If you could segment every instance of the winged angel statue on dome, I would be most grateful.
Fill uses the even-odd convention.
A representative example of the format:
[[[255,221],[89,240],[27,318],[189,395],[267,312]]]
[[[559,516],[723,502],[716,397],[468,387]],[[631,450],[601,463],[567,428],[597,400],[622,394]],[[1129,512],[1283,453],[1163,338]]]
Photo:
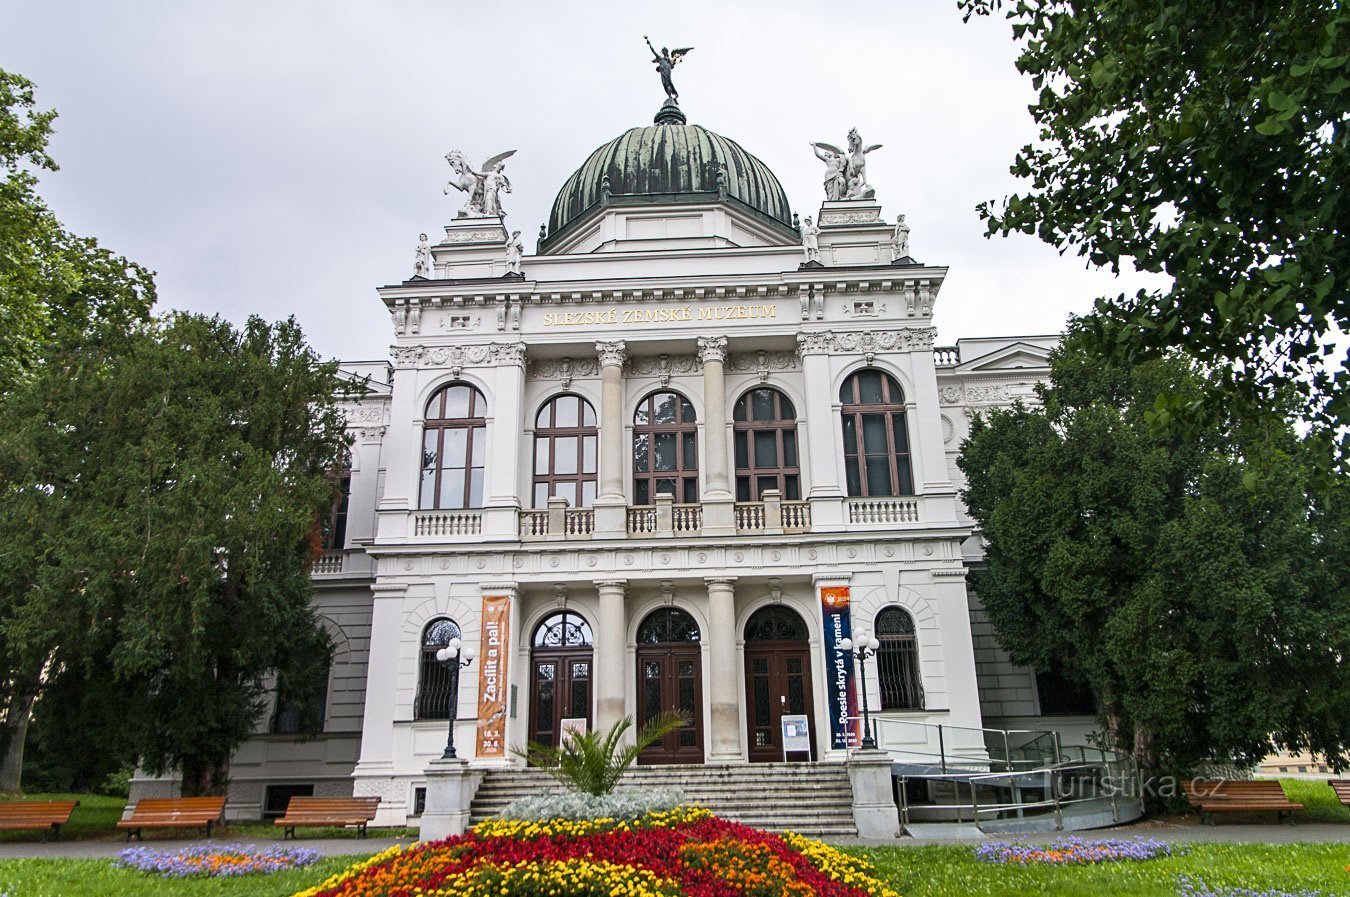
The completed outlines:
[[[694,47],[678,48],[672,51],[664,47],[658,53],[648,37],[644,35],[647,44],[653,55],[653,62],[660,76],[664,90],[669,100],[678,103],[678,93],[673,85],[672,76],[673,69]]]
[[[446,195],[453,186],[467,195],[466,203],[458,212],[457,217],[506,217],[501,206],[499,192],[511,193],[511,184],[504,173],[505,161],[517,151],[513,150],[492,156],[485,161],[481,171],[476,170],[461,150],[451,150],[445,157],[454,174],[443,190]]]

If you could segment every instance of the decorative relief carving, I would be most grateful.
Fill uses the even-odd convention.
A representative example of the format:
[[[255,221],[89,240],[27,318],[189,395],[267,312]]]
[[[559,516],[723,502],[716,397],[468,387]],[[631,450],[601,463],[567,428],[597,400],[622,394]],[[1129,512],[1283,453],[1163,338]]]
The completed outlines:
[[[964,401],[963,389],[959,386],[944,386],[939,389],[939,395],[940,399],[943,404],[960,404]]]
[[[834,352],[862,352],[870,355],[877,352],[931,350],[936,337],[936,330],[932,328],[902,328],[897,330],[849,332],[831,332],[798,334],[798,351],[800,355],[823,354]]]
[[[968,385],[965,390],[967,405],[989,405],[1007,403],[1009,399],[1007,387],[1000,384],[993,384],[989,385]]]
[[[439,328],[444,331],[478,329],[481,325],[481,316],[465,314],[445,314],[440,317]]]
[[[697,337],[698,355],[701,361],[705,363],[714,362],[725,362],[727,354],[727,337],[715,336],[713,337]]]
[[[775,352],[760,351],[752,353],[737,353],[728,355],[726,367],[728,371],[735,373],[749,373],[759,371],[791,371],[800,369],[800,359],[797,353],[786,351]]]
[[[357,431],[359,439],[364,442],[377,442],[382,440],[386,430],[386,426],[380,426],[376,427],[371,427],[361,428]]]
[[[456,346],[418,347],[416,359],[424,367],[450,367],[457,370],[467,365],[497,364],[523,366],[525,362],[527,349],[524,343],[490,343],[465,346]]]
[[[880,208],[876,207],[871,209],[858,211],[824,210],[820,216],[820,224],[827,227],[837,225],[869,223],[875,223],[880,221]]]
[[[944,444],[949,444],[953,441],[955,434],[955,428],[953,422],[946,414],[940,415],[943,433]]]
[[[599,341],[595,344],[598,357],[602,366],[622,366],[626,355],[626,345],[624,341],[617,340],[615,341]]]
[[[393,347],[390,352],[392,362],[396,368],[404,368],[416,366],[422,357],[424,351],[423,347]]]
[[[676,355],[640,356],[630,357],[625,364],[625,371],[630,377],[653,376],[659,377],[663,386],[667,385],[672,374],[685,375],[697,373],[699,362],[697,355],[689,355]]]
[[[572,378],[591,378],[598,377],[600,373],[598,360],[590,358],[576,359],[565,358],[561,359],[547,359],[531,362],[528,378],[538,380],[566,380],[565,389]]]

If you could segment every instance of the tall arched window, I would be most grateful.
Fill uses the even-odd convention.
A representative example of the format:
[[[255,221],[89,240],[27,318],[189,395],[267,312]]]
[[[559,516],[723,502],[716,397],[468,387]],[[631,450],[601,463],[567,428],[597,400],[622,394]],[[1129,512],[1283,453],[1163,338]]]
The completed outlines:
[[[536,418],[534,448],[533,507],[546,507],[550,496],[566,498],[570,507],[588,507],[593,504],[597,488],[597,455],[598,433],[595,413],[590,403],[576,394],[554,397],[542,407]]]
[[[841,387],[843,437],[848,495],[852,497],[914,495],[904,400],[900,386],[892,377],[876,369],[863,369],[851,375]]]
[[[465,384],[451,384],[437,391],[426,405],[422,466],[422,474],[419,506],[423,509],[457,509],[482,507],[485,462],[486,402],[479,390]]]
[[[797,422],[794,408],[787,396],[773,388],[755,388],[744,394],[733,406],[737,501],[745,502],[761,500],[764,490],[777,489],[783,499],[798,500],[801,496],[797,443]]]
[[[694,503],[698,501],[698,472],[696,420],[693,407],[688,400],[674,392],[664,391],[651,394],[641,401],[634,417],[634,504],[652,505],[657,494],[664,492],[673,494],[676,503]]]
[[[924,708],[924,696],[919,671],[917,641],[914,620],[908,612],[898,607],[888,607],[877,615],[875,623],[876,638],[881,643],[877,650],[877,667],[880,684],[882,710],[920,710]]]
[[[435,658],[437,651],[448,645],[451,640],[461,636],[460,629],[454,621],[446,618],[438,618],[429,622],[423,630],[421,641],[418,686],[414,704],[414,719],[448,719],[451,701],[456,700],[459,668],[456,664],[443,664]]]

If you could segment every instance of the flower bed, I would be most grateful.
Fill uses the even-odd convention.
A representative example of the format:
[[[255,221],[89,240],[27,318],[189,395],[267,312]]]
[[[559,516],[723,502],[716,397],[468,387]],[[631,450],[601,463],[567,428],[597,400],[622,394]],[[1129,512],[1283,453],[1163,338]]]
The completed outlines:
[[[870,864],[795,834],[777,835],[715,818],[707,810],[685,807],[673,811],[648,814],[631,821],[612,820],[488,821],[466,835],[405,849],[395,848],[359,864],[296,897],[389,897],[412,894],[464,897],[510,897],[546,894],[562,897],[899,897],[874,878]]]
[[[1031,864],[1076,865],[1123,861],[1142,861],[1172,855],[1173,849],[1167,842],[1139,838],[1090,840],[1073,837],[1058,838],[1047,845],[1035,845],[1022,842],[993,842],[976,848],[976,857],[989,863],[1026,865]]]
[[[254,845],[233,844],[229,845],[205,844],[172,851],[158,850],[147,847],[128,848],[120,852],[116,861],[117,865],[149,873],[172,877],[202,876],[207,877],[237,876],[258,873],[269,873],[311,865],[320,858],[319,852],[306,848],[276,847],[260,850]]]
[[[1276,889],[1258,890],[1236,887],[1211,887],[1202,880],[1182,876],[1179,880],[1178,897],[1324,897],[1323,892],[1304,889],[1296,890],[1282,890]]]

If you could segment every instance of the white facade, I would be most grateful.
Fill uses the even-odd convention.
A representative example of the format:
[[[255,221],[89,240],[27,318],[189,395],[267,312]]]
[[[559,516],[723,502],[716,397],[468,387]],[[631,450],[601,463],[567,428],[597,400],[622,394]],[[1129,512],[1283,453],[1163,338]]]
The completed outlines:
[[[817,760],[841,760],[846,752],[832,745],[834,633],[825,630],[821,589],[847,586],[852,629],[871,631],[881,610],[902,607],[914,624],[917,706],[885,709],[877,662],[866,664],[867,705],[879,716],[947,727],[946,750],[981,751],[980,725],[1022,726],[1039,715],[1034,676],[999,653],[965,577],[981,553],[960,500],[956,456],[973,412],[1032,396],[1056,337],[965,340],[936,349],[932,315],[947,269],[892,261],[891,230],[874,202],[828,202],[819,210],[819,266],[804,266],[802,247],[735,204],[713,201],[600,205],[541,254],[524,258],[524,277],[505,276],[504,230],[499,219],[458,219],[433,248],[433,274],[379,289],[396,331],[390,362],[344,366],[373,384],[369,396],[351,406],[352,473],[345,541],[315,567],[316,603],[337,644],[322,736],[313,740],[262,731],[234,757],[231,815],[257,816],[269,787],[382,796],[379,824],[403,824],[411,815],[427,766],[446,746],[446,712],[418,708],[427,624],[449,618],[480,656],[461,676],[454,733],[459,755],[482,767],[517,762],[510,756],[482,756],[479,740],[484,598],[503,597],[507,611],[501,708],[507,747],[521,747],[540,731],[537,626],[564,609],[584,621],[592,632],[584,716],[597,728],[642,711],[661,647],[643,643],[638,630],[653,611],[677,607],[697,626],[698,638],[664,657],[685,673],[661,673],[676,702],[691,700],[696,731],[657,762],[742,763],[766,758],[763,686],[788,692],[768,695],[776,736],[784,711],[805,712]],[[881,371],[901,389],[910,484],[883,495],[850,495],[841,389],[860,371]],[[422,490],[427,404],[446,385],[471,385],[484,402],[481,500],[432,508]],[[541,408],[558,395],[582,397],[595,412],[597,461],[594,502],[584,507],[536,501],[536,420]],[[737,495],[736,404],[751,390],[779,391],[794,408],[798,494]],[[696,495],[637,497],[634,414],[645,398],[661,391],[684,397],[695,412]],[[806,638],[792,645],[746,637],[752,614],[775,606],[796,614]],[[933,728],[889,728],[888,748],[933,750]],[[759,670],[780,663],[806,663],[804,682],[776,668],[764,679]]]

